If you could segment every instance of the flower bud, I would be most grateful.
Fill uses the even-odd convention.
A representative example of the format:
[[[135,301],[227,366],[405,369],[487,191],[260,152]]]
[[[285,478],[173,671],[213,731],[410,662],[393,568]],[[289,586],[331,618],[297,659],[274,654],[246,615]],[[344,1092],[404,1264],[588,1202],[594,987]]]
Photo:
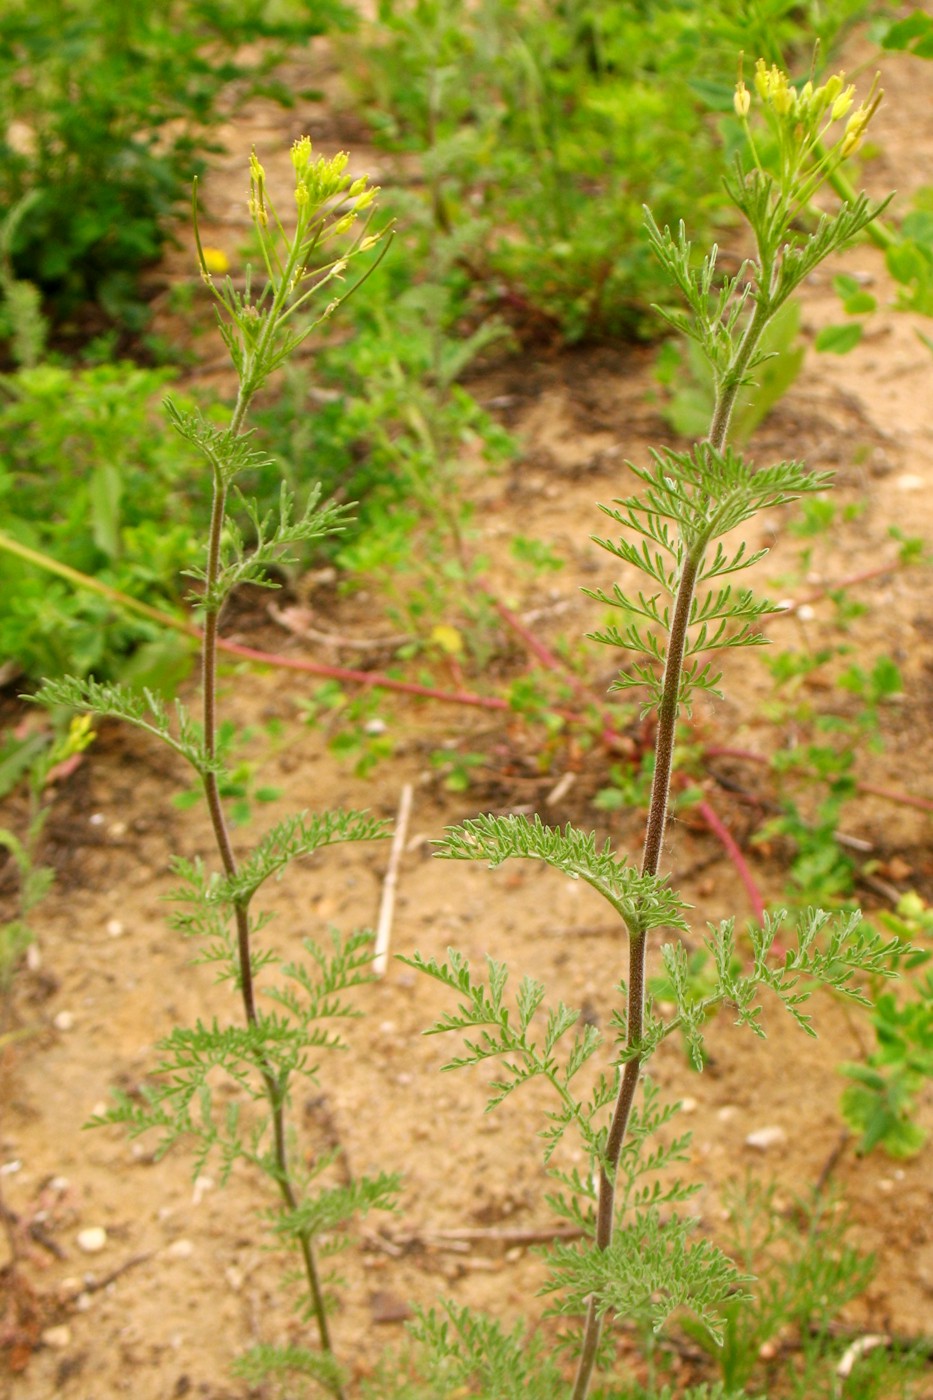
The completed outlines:
[[[760,59],[756,62],[755,77],[755,85],[759,95],[762,99],[767,100],[770,94],[771,88],[771,75],[767,69],[764,59]]]
[[[751,101],[750,94],[745,86],[744,81],[739,80],[736,86],[733,102],[734,108],[736,115],[743,119],[747,116],[750,109]]]
[[[796,104],[796,94],[787,81],[786,76],[775,69],[773,75],[771,98],[772,105],[779,116],[785,116],[793,110]]]
[[[843,116],[850,110],[854,99],[855,91],[854,85],[851,85],[834,98],[831,110],[831,117],[833,121],[839,120]]]

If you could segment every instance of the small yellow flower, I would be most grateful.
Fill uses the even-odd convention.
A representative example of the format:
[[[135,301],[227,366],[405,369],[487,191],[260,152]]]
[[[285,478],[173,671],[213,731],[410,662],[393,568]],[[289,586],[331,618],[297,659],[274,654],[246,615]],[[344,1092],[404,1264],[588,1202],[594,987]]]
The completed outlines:
[[[735,112],[739,117],[743,119],[747,116],[750,109],[751,101],[751,97],[743,81],[739,80],[736,85],[733,102]]]
[[[210,273],[222,275],[227,273],[230,269],[230,263],[228,257],[222,249],[206,245],[202,248],[205,269]]]
[[[768,70],[766,65],[764,59],[760,58],[756,63],[755,76],[755,85],[759,95],[763,100],[767,100],[770,96],[771,88],[771,74]]]
[[[862,103],[849,118],[846,127],[840,150],[841,158],[845,159],[856,151],[860,145],[866,128],[881,100],[881,93],[869,101]]]
[[[796,93],[787,81],[785,75],[780,74],[780,82],[773,83],[771,101],[775,111],[781,116],[789,114],[794,108],[796,104]]]
[[[841,92],[835,97],[831,110],[831,117],[833,121],[839,120],[843,116],[849,111],[854,100],[855,90],[854,85],[850,85],[845,91]]]
[[[290,150],[291,161],[297,174],[303,173],[311,159],[312,153],[312,143],[310,137],[302,136],[294,141]]]

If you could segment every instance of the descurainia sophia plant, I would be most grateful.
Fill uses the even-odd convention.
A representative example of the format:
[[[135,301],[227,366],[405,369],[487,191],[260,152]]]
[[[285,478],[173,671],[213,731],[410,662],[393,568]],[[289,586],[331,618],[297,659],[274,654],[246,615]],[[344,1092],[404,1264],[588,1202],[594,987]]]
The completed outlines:
[[[595,1370],[610,1360],[606,1318],[648,1319],[657,1329],[677,1307],[689,1307],[716,1337],[723,1303],[750,1282],[682,1215],[660,1211],[692,1194],[691,1186],[644,1184],[642,1174],[683,1158],[684,1138],[665,1148],[651,1139],[668,1117],[650,1087],[638,1095],[646,1065],[661,1042],[677,1030],[685,1036],[696,1068],[702,1067],[703,1025],[712,1008],[732,1006],[737,1022],[763,1037],[759,992],[769,988],[807,1034],[814,1034],[803,1005],[819,982],[864,1003],[857,977],[888,975],[894,947],[861,925],[859,913],[834,916],[811,908],[775,948],[784,912],[750,928],[751,966],[737,972],[735,920],[712,926],[706,940],[717,978],[708,996],[690,990],[685,945],[673,940],[659,949],[676,1009],[665,1019],[646,993],[646,957],[651,936],[687,930],[686,906],[661,875],[677,725],[695,693],[720,694],[710,652],[762,644],[756,623],[775,608],[732,580],[764,555],[732,534],[758,513],[828,487],[830,478],[791,460],[758,469],[730,445],[730,424],[740,394],[764,360],[763,335],[811,271],[866,227],[884,207],[861,195],[831,212],[809,213],[816,193],[858,146],[882,96],[876,85],[860,105],[841,74],[796,89],[785,73],[761,60],[750,91],[740,75],[733,104],[744,131],[745,147],[725,181],[729,198],[751,229],[755,250],[733,277],[718,274],[716,247],[697,260],[682,222],[675,234],[644,212],[650,245],[685,308],[656,308],[665,320],[699,347],[712,372],[715,395],[708,435],[685,451],[655,450],[648,465],[628,464],[642,490],[602,509],[622,535],[595,541],[644,583],[588,591],[590,596],[621,615],[595,639],[632,654],[613,688],[645,687],[657,719],[655,765],[641,866],[569,825],[561,831],[518,815],[484,816],[450,829],[438,847],[442,858],[486,861],[493,868],[510,858],[532,858],[591,885],[616,911],[628,933],[628,976],[619,986],[611,1066],[588,1092],[577,1093],[576,1076],[596,1052],[601,1036],[592,1025],[572,1034],[580,1013],[562,1003],[539,1019],[545,987],[527,976],[507,1003],[507,966],[487,956],[487,977],[477,976],[455,949],[444,962],[417,954],[408,961],[458,994],[459,1005],[428,1032],[460,1031],[465,1048],[446,1068],[499,1060],[490,1108],[527,1080],[542,1077],[558,1097],[544,1130],[545,1159],[559,1187],[549,1204],[583,1233],[583,1243],[558,1243],[549,1252],[551,1312],[583,1319],[582,1332],[560,1339],[576,1357],[571,1400],[588,1396]],[[566,1391],[556,1361],[522,1338],[449,1305],[421,1316],[417,1329],[435,1375],[480,1385],[482,1395],[555,1397]],[[582,1142],[588,1168],[564,1170],[553,1156],[571,1127]]]
[[[358,286],[375,264],[365,255],[387,241],[364,228],[348,248],[344,241],[378,193],[366,178],[347,175],[348,156],[316,157],[306,136],[292,146],[295,216],[288,231],[267,192],[265,170],[254,152],[250,161],[250,211],[258,237],[265,276],[257,293],[248,274],[243,292],[230,281],[215,285],[198,233],[196,192],[193,224],[202,276],[217,304],[218,324],[238,378],[238,395],[227,428],[165,403],[175,428],[208,465],[212,496],[204,566],[192,573],[200,585],[193,599],[203,624],[200,725],[181,701],[171,714],[159,697],[118,685],[68,678],[43,685],[39,702],[126,720],[161,741],[195,770],[206,796],[220,869],[179,858],[172,863],[181,885],[172,897],[182,906],[171,923],[200,944],[196,961],[215,964],[219,981],[231,983],[241,1002],[241,1023],[198,1020],[194,1027],[176,1027],[160,1044],[161,1058],[140,1104],[124,1096],[95,1123],[124,1123],[131,1135],[157,1130],[159,1156],[181,1137],[194,1138],[196,1174],[212,1154],[219,1158],[224,1181],[239,1158],[266,1174],[279,1199],[271,1214],[273,1236],[297,1253],[301,1317],[316,1327],[321,1348],[259,1346],[239,1360],[238,1370],[257,1383],[264,1374],[298,1372],[344,1400],[344,1372],[334,1354],[318,1257],[318,1238],[326,1233],[329,1246],[346,1221],[373,1208],[392,1208],[398,1178],[382,1173],[344,1185],[327,1184],[333,1154],[306,1165],[286,1121],[295,1076],[318,1077],[320,1052],[343,1047],[340,1020],[356,1014],[344,993],[372,976],[369,933],[301,940],[306,957],[285,961],[258,937],[273,913],[253,911],[254,897],[291,862],[334,843],[367,840],[385,835],[383,824],[361,811],[306,812],[281,819],[246,852],[235,851],[221,791],[229,767],[217,711],[217,635],[223,605],[242,582],[274,588],[269,566],[291,562],[292,548],[340,529],[346,512],[313,494],[305,511],[296,518],[284,484],[277,520],[240,495],[236,484],[243,471],[269,465],[251,446],[246,424],[252,402],[269,377],[350,293],[340,287],[348,271],[359,268]],[[241,1092],[222,1115],[214,1106],[209,1076],[219,1065]],[[231,497],[250,521],[255,544],[248,548],[230,508]]]

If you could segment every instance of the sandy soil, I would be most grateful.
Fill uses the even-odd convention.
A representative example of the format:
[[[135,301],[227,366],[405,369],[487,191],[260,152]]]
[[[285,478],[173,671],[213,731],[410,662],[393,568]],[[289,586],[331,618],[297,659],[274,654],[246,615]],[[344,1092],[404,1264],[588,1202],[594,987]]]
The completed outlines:
[[[211,856],[203,811],[178,811],[170,800],[185,776],[139,736],[105,724],[91,754],[58,795],[45,852],[58,877],[40,920],[41,965],[17,979],[15,1015],[34,1034],[8,1048],[3,1065],[0,1183],[20,1254],[16,1301],[7,1268],[7,1321],[17,1300],[20,1326],[7,1332],[5,1387],[12,1400],[243,1397],[248,1387],[228,1377],[230,1360],[249,1342],[300,1337],[257,1218],[267,1188],[239,1169],[223,1191],[212,1169],[192,1187],[191,1155],[181,1146],[157,1164],[145,1139],[131,1143],[119,1129],[81,1130],[114,1086],[132,1090],[153,1068],[156,1042],[180,1022],[237,1016],[227,993],[164,922],[170,854]],[[374,713],[394,742],[394,754],[363,780],[329,753],[327,728],[301,724],[299,706],[318,683],[310,675],[227,669],[222,702],[239,725],[254,725],[262,780],[283,788],[280,809],[361,805],[392,819],[404,783],[414,784],[414,809],[400,874],[392,950],[503,957],[606,1028],[623,968],[623,941],[594,894],[543,869],[515,865],[496,872],[432,860],[430,843],[445,825],[482,810],[537,810],[550,822],[576,821],[638,852],[643,814],[594,808],[611,757],[576,731],[544,753],[542,734],[496,712],[381,693]],[[306,1154],[339,1146],[343,1172],[403,1171],[399,1214],[366,1220],[339,1266],[345,1279],[333,1317],[338,1349],[363,1378],[385,1347],[399,1344],[408,1310],[444,1295],[511,1317],[534,1315],[542,1268],[528,1242],[551,1225],[537,1142],[543,1098],[531,1090],[486,1117],[481,1076],[438,1074],[449,1047],[420,1033],[449,1002],[435,986],[394,962],[384,981],[359,994],[363,1018],[348,1029],[352,1047],[295,1104]],[[849,590],[867,609],[849,625],[848,640],[862,665],[889,654],[903,671],[904,697],[883,710],[884,752],[859,755],[863,781],[933,798],[929,569],[896,570],[890,525],[933,540],[933,363],[911,317],[886,309],[856,352],[840,360],[808,351],[804,373],[753,440],[759,462],[792,453],[836,473],[839,519],[802,566],[802,542],[778,513],[756,524],[754,538],[772,549],[757,571],[761,586],[809,605],[769,625],[778,647],[801,650],[838,642],[834,605],[819,591],[886,563],[893,567]],[[707,1072],[694,1075],[673,1042],[659,1051],[652,1073],[666,1095],[685,1098],[702,1226],[720,1228],[723,1186],[746,1177],[775,1182],[781,1202],[831,1178],[854,1220],[853,1241],[879,1255],[875,1280],[847,1317],[852,1326],[933,1335],[931,1148],[909,1162],[857,1157],[838,1116],[839,1061],[857,1057],[871,1041],[867,1022],[825,996],[815,1006],[820,1039],[811,1043],[774,1009],[764,1045],[720,1019],[711,1029]],[[501,474],[471,479],[483,549],[496,560],[515,531],[545,540],[567,564],[540,592],[493,564],[505,600],[549,646],[570,639],[593,695],[604,696],[613,657],[580,638],[596,619],[579,586],[613,582],[609,560],[588,539],[602,524],[594,505],[626,492],[626,462],[670,436],[659,415],[647,354],[619,347],[506,361],[469,385],[521,439],[522,457]],[[374,924],[389,851],[387,844],[326,851],[275,888],[273,940]],[[860,892],[869,908],[910,887],[933,900],[928,815],[906,805],[863,796],[846,808],[846,827],[876,871]],[[905,58],[887,64],[877,137],[882,153],[864,175],[871,192],[911,191],[924,178],[916,144],[930,150],[933,68]],[[768,903],[785,892],[787,851],[749,845],[775,794],[765,766],[724,756],[709,760],[698,781],[739,844]],[[793,722],[767,719],[772,682],[754,652],[727,659],[725,703],[701,706],[694,722],[701,743],[767,754],[794,741]],[[665,863],[702,922],[748,912],[748,902],[721,844],[690,811],[670,829]],[[242,154],[254,140],[266,160],[300,129],[319,135],[321,111],[288,115],[260,105],[238,117],[206,194],[217,227],[240,220]],[[879,252],[860,245],[813,279],[802,298],[805,340],[839,316],[830,278],[841,269],[862,275],[883,305],[894,298]],[[328,663],[358,664],[354,649],[311,646],[250,604],[235,615],[229,631],[250,645]],[[449,793],[430,756],[446,746],[485,756],[468,793]],[[501,640],[489,673],[466,683],[492,695],[530,664],[514,634]],[[367,634],[367,602],[332,603],[326,629],[349,637]],[[104,1228],[107,1245],[93,1257],[79,1247],[80,1231]],[[621,709],[618,720],[636,757],[645,735]],[[749,1133],[781,1129],[766,1150],[748,1145]],[[827,698],[824,678],[803,692],[817,709]],[[933,1128],[933,1094],[925,1094],[918,1119]],[[285,738],[262,738],[269,720],[283,721]],[[695,1374],[689,1350],[681,1359],[683,1377]],[[13,800],[2,822],[22,817]]]

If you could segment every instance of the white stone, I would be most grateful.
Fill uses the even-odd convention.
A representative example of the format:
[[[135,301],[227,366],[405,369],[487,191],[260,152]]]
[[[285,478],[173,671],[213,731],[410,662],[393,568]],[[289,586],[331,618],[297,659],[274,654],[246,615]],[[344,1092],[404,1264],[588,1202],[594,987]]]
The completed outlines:
[[[181,1260],[186,1259],[191,1257],[194,1251],[194,1246],[190,1240],[184,1238],[180,1238],[170,1244],[165,1251],[166,1256],[172,1259]]]
[[[54,1017],[53,1024],[56,1029],[62,1032],[67,1032],[74,1028],[75,1020],[73,1013],[64,1009]]]
[[[787,1140],[785,1130],[777,1125],[772,1125],[754,1131],[745,1138],[745,1145],[763,1151],[775,1146],[783,1145]]]
[[[70,1345],[72,1338],[71,1329],[65,1324],[47,1327],[41,1334],[42,1342],[48,1347],[58,1350],[63,1350]]]
[[[118,938],[122,936],[125,930],[122,922],[116,918],[111,918],[106,925],[106,931],[109,936],[113,938]]]
[[[76,1242],[81,1251],[89,1254],[98,1253],[104,1249],[108,1242],[107,1231],[102,1227],[88,1227],[78,1233]]]

